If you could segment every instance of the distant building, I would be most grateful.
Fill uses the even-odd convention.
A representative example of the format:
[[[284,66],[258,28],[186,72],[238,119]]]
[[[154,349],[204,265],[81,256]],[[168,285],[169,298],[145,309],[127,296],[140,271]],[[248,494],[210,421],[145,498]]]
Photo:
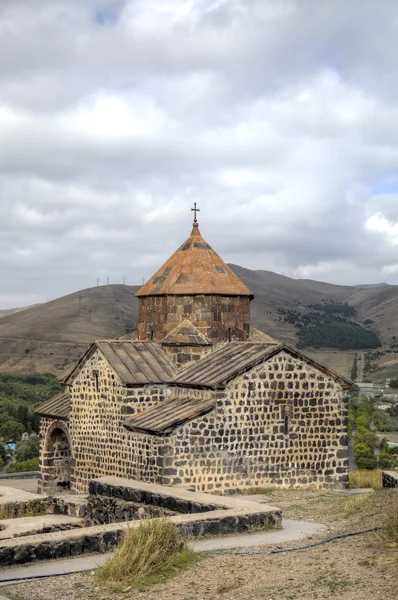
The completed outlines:
[[[195,219],[190,237],[137,293],[139,304],[138,341],[127,338],[95,341],[65,379],[65,392],[44,403],[37,411],[41,416],[41,473],[43,490],[55,485],[69,486],[78,493],[86,493],[91,479],[101,476],[112,475],[160,484],[189,486],[198,491],[227,492],[236,489],[266,485],[327,488],[348,483],[346,394],[351,382],[284,343],[280,343],[250,326],[250,303],[254,295],[202,237]]]

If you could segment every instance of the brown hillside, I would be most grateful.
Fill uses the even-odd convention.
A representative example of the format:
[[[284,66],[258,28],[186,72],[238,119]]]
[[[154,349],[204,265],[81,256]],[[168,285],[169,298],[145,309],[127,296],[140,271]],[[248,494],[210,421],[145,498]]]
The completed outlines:
[[[138,303],[134,295],[138,288],[134,286],[110,285],[83,290],[41,305],[37,305],[15,312],[0,316],[0,370],[48,371],[60,373],[73,361],[78,359],[89,343],[96,338],[111,338],[121,336],[136,328]],[[281,340],[293,343],[297,342],[295,326],[283,322],[278,309],[308,311],[308,305],[324,301],[346,302],[356,307],[359,322],[369,319],[375,322],[371,326],[380,336],[385,347],[391,343],[393,334],[398,337],[398,286],[382,286],[366,288],[340,286],[309,280],[297,280],[267,271],[253,271],[231,264],[234,271],[255,294],[255,299],[252,304],[252,322],[254,326]]]
[[[78,359],[91,341],[97,338],[113,338],[124,334],[137,327],[137,301],[134,295],[138,288],[134,286],[110,285],[83,290],[40,305],[36,305],[19,312],[9,314],[0,318],[0,370],[5,371],[15,370],[60,372],[72,362]]]

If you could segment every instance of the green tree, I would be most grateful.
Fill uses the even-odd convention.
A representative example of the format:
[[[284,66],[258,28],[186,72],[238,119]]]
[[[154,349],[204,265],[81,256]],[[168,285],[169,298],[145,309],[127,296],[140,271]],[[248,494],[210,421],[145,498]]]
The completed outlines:
[[[30,459],[26,461],[20,462],[15,463],[7,469],[7,473],[27,472],[32,471],[39,471],[39,459],[37,456],[36,458]]]
[[[16,461],[21,462],[38,457],[39,456],[40,442],[39,436],[35,435],[29,437],[27,441],[19,442],[16,451]]]
[[[390,385],[389,383],[390,388],[397,389],[398,387],[398,379],[393,379],[391,380],[390,381]]]
[[[15,442],[19,440],[22,434],[25,430],[25,426],[14,419],[10,419],[1,425],[0,430],[0,434],[6,442]]]
[[[396,458],[387,451],[382,451],[384,452],[381,452],[378,458],[378,465],[380,469],[394,469],[396,464]]]
[[[377,469],[378,465],[378,461],[376,457],[375,456],[367,455],[368,456],[363,456],[359,457],[356,461],[357,468],[360,470],[372,470]]]

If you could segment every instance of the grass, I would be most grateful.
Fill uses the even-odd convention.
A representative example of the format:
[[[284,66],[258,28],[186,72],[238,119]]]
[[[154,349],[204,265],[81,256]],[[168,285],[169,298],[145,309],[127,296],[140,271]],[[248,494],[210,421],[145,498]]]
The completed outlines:
[[[350,472],[349,477],[349,488],[372,488],[376,490],[382,489],[382,470],[361,470]]]
[[[39,501],[29,501],[20,503],[16,502],[3,504],[0,504],[0,520],[4,520],[8,519],[19,518],[34,516],[38,516],[42,515],[47,514],[44,504]]]
[[[376,533],[376,540],[380,545],[392,548],[398,548],[398,496],[395,489],[393,493],[389,494],[387,504],[383,513],[383,521],[382,523],[383,529]]]
[[[243,495],[271,495],[275,490],[275,488],[265,487],[256,486],[254,487],[245,488],[242,492]]]
[[[179,571],[200,560],[200,555],[190,549],[180,535],[174,524],[165,519],[152,519],[141,523],[136,527],[128,528],[113,557],[103,566],[96,570],[95,578],[97,582],[109,588],[122,590],[130,586],[143,590],[150,585],[165,581]]]
[[[360,494],[353,497],[346,501],[343,507],[344,512],[346,516],[350,516],[360,511],[368,501],[368,494]]]
[[[326,588],[330,593],[332,595],[340,595],[348,587],[353,586],[354,582],[347,578],[332,573],[328,576],[319,578],[313,583],[314,587]]]

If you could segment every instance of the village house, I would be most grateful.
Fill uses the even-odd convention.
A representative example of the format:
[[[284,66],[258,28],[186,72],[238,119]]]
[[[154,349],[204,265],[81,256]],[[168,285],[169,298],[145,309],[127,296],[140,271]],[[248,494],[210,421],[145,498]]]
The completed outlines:
[[[36,409],[41,416],[41,486],[43,490],[65,485],[78,493],[86,493],[90,479],[111,475],[154,483],[186,486],[198,491],[226,493],[253,486],[313,487],[324,488],[346,485],[348,480],[346,394],[351,382],[286,344],[278,342],[250,326],[250,305],[254,295],[202,237],[195,217],[191,235],[137,293],[139,304],[138,339],[96,340],[65,379],[65,391]]]

